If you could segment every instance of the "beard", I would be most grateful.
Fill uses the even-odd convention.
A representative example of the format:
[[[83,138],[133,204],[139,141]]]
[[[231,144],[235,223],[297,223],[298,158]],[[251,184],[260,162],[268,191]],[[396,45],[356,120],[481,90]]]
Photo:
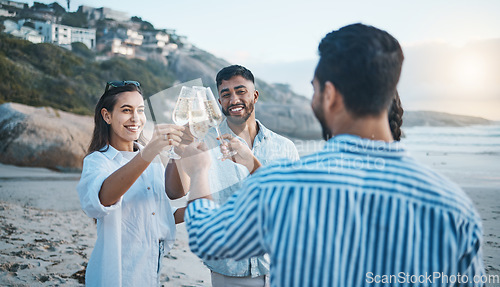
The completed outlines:
[[[322,135],[324,140],[327,141],[332,137],[332,134],[326,123],[325,117],[322,109],[321,108],[323,104],[322,98],[321,97],[321,102],[319,106],[320,107],[314,107],[316,106],[312,105],[313,112],[315,116],[319,122],[321,126],[322,130]]]
[[[249,105],[243,104],[243,108],[244,112],[243,115],[239,116],[234,116],[230,115],[229,110],[232,107],[238,105],[231,105],[226,109],[222,108],[223,113],[226,117],[229,122],[239,125],[245,123],[251,115],[254,110],[254,104],[252,103],[247,104]],[[242,104],[237,104],[240,105]]]

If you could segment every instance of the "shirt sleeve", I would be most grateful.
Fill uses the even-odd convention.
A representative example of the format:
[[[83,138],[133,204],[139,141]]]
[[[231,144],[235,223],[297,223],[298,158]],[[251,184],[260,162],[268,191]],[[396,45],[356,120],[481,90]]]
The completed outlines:
[[[482,252],[482,239],[483,237],[482,226],[479,218],[472,220],[467,224],[463,224],[461,227],[461,232],[463,235],[460,246],[463,251],[458,265],[459,267],[458,274],[467,275],[470,281],[474,278],[480,278],[486,274],[484,264]],[[473,286],[484,286],[484,284],[476,284]]]
[[[102,218],[112,211],[121,207],[122,200],[121,196],[117,203],[108,207],[101,204],[99,197],[99,193],[102,185],[105,179],[115,171],[107,163],[104,155],[94,153],[88,156],[84,159],[83,168],[80,181],[77,186],[77,190],[81,206],[86,215],[92,218]]]
[[[289,158],[290,160],[295,161],[299,160],[300,158],[299,154],[294,143],[290,141],[289,146],[290,144],[288,152]]]
[[[189,238],[189,244],[192,251],[194,253],[203,260],[210,260],[226,258],[232,258],[236,260],[262,255],[265,253],[262,242],[259,238],[262,233],[260,232],[262,219],[259,210],[259,189],[248,188],[248,184],[244,188],[237,192],[223,205],[219,208],[213,201],[206,199],[198,199],[190,203],[186,209],[185,220]]]

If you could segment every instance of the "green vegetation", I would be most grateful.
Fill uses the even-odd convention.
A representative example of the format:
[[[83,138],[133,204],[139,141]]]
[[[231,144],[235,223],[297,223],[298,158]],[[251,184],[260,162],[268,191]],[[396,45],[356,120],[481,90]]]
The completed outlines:
[[[114,58],[101,62],[93,61],[94,53],[78,43],[73,44],[74,53],[65,49],[48,43],[34,44],[28,41],[17,39],[0,32],[0,104],[6,102],[15,102],[35,106],[48,106],[70,112],[81,114],[93,114],[94,107],[104,90],[106,82],[112,80],[136,80],[141,82],[145,96],[154,94],[172,85],[175,80],[174,75],[167,70],[165,66],[157,62],[134,59]]]
[[[93,60],[95,57],[95,53],[87,47],[84,43],[80,42],[74,42],[72,43],[71,44],[72,52],[78,55],[88,59]]]
[[[64,13],[60,24],[75,27],[88,28],[89,25],[85,14],[79,10],[77,12],[69,13]]]

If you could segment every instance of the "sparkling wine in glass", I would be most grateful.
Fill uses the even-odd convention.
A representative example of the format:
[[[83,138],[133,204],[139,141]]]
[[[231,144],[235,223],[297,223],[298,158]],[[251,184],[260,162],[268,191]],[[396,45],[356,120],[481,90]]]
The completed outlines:
[[[198,139],[198,140],[202,140],[206,135],[209,131],[210,125],[209,119],[207,111],[205,107],[205,100],[203,95],[196,88],[192,88],[195,92],[191,102],[189,113],[189,126],[190,130],[194,137]]]
[[[174,110],[172,114],[172,119],[175,124],[181,126],[186,125],[189,121],[190,110],[191,102],[196,92],[190,87],[183,86],[180,93],[175,106]],[[182,157],[174,152],[174,146],[171,146],[169,150],[169,155],[168,153],[169,158],[174,159],[179,159]]]
[[[210,126],[215,128],[220,142],[222,145],[225,141],[222,139],[222,135],[220,131],[219,126],[223,119],[223,115],[212,92],[210,88],[204,88],[205,100],[205,106],[208,115]],[[219,159],[228,159],[237,154],[237,152],[233,150],[226,150]]]

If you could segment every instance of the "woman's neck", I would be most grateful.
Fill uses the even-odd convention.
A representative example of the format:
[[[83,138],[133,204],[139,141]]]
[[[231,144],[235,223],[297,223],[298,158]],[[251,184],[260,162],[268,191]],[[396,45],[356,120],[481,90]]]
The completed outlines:
[[[134,150],[134,142],[118,141],[114,140],[110,140],[110,145],[114,148],[119,151],[124,151],[133,152]]]

